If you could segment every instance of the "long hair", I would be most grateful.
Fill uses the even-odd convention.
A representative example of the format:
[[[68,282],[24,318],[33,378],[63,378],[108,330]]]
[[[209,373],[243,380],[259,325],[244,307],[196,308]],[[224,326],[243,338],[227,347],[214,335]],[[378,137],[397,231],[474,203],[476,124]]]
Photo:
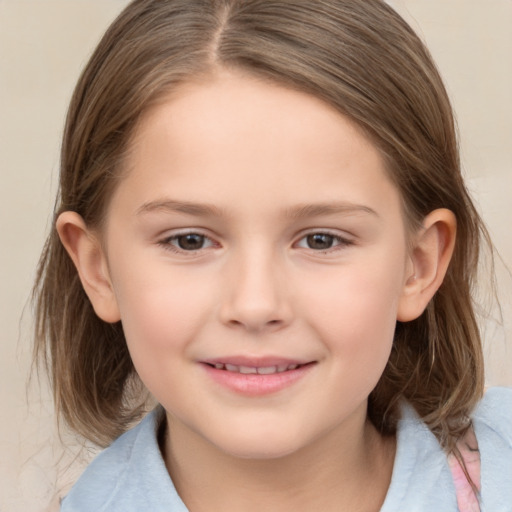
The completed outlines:
[[[379,383],[369,397],[368,417],[382,434],[392,434],[396,428],[401,400],[408,400],[446,448],[452,450],[457,439],[467,429],[469,414],[483,393],[483,359],[479,333],[471,301],[481,241],[489,238],[462,181],[453,112],[439,73],[423,43],[399,15],[382,0],[135,0],[124,10],[107,31],[79,79],[69,109],[62,146],[59,196],[54,211],[55,218],[66,209],[79,213],[89,227],[100,228],[109,200],[122,175],[123,161],[141,116],[183,83],[223,68],[240,70],[322,99],[357,124],[380,150],[390,176],[400,192],[408,225],[417,227],[428,213],[440,207],[451,209],[457,218],[457,239],[453,258],[442,286],[419,319],[397,325],[391,356]],[[57,410],[74,430],[101,445],[107,445],[143,413],[145,393],[132,365],[120,324],[109,325],[96,316],[72,264],[53,227],[41,256],[35,289],[36,311],[35,358],[45,361],[51,376]]]

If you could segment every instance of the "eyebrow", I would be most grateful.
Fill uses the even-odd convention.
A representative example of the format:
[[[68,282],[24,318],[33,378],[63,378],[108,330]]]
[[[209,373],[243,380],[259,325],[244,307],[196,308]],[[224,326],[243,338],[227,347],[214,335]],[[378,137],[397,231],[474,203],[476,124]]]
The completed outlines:
[[[306,204],[297,206],[286,210],[286,215],[291,218],[299,220],[304,218],[328,215],[345,214],[364,213],[379,217],[378,213],[373,209],[367,206],[348,202],[334,202],[330,203]]]
[[[367,206],[348,202],[328,202],[330,203],[307,204],[299,205],[286,209],[284,213],[286,217],[296,220],[307,218],[327,215],[364,213],[379,217],[378,213],[373,209]],[[190,215],[203,217],[214,216],[219,217],[223,215],[223,210],[213,205],[205,203],[197,203],[167,199],[162,199],[145,203],[136,210],[137,215],[155,212],[160,212],[181,213]]]
[[[147,202],[137,209],[136,214],[139,215],[154,212],[161,212],[182,213],[194,216],[221,216],[222,212],[218,207],[209,204],[195,203],[183,201],[179,201],[168,199],[162,199],[164,200],[159,200]]]

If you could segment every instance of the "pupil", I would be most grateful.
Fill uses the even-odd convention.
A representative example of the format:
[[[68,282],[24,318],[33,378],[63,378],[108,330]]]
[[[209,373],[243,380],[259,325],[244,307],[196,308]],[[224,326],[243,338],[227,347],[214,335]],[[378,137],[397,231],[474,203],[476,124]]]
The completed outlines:
[[[307,240],[308,246],[313,249],[322,250],[331,248],[334,240],[333,236],[326,234],[316,234],[308,235]]]
[[[179,247],[184,250],[194,250],[201,249],[204,243],[204,236],[197,234],[188,234],[178,237],[178,243]]]

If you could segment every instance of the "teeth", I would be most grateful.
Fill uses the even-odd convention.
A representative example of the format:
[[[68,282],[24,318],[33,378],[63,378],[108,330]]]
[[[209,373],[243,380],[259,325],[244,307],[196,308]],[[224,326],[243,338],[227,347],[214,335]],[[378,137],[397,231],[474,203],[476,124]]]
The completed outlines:
[[[257,373],[257,369],[252,367],[240,366],[239,368],[239,372],[243,374],[255,374]]]
[[[257,373],[262,375],[266,375],[273,374],[277,372],[277,367],[275,366],[271,366],[273,367],[262,367],[257,369]]]
[[[284,365],[273,366],[265,367],[258,367],[238,366],[230,364],[215,363],[214,367],[219,370],[226,370],[226,371],[244,374],[252,374],[269,375],[297,369],[300,365],[296,364]]]

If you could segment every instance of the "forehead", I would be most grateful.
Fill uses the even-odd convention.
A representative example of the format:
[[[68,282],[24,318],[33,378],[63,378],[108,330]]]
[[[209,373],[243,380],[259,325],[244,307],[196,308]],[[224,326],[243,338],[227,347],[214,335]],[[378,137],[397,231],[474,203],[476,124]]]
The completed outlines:
[[[145,202],[167,195],[173,198],[178,194],[188,201],[213,202],[227,209],[243,194],[256,199],[254,207],[279,203],[285,208],[294,203],[345,201],[360,202],[374,196],[375,200],[387,190],[394,201],[398,194],[387,176],[384,161],[379,151],[354,123],[317,97],[234,72],[224,72],[205,80],[184,84],[142,118],[133,137],[127,163],[127,172],[119,189],[130,187],[135,209]]]

